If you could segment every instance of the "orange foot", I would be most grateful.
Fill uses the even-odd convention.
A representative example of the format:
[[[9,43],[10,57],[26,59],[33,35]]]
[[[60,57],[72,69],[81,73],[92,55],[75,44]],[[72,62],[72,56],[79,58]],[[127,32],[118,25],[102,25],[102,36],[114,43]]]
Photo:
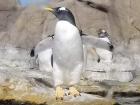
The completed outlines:
[[[80,94],[78,90],[74,87],[70,87],[69,89],[69,93],[68,94],[75,97],[78,96],[80,96]]]
[[[63,100],[64,95],[64,91],[61,87],[57,86],[59,87],[56,87],[56,91],[55,96],[56,96],[56,100],[61,99],[59,100]]]

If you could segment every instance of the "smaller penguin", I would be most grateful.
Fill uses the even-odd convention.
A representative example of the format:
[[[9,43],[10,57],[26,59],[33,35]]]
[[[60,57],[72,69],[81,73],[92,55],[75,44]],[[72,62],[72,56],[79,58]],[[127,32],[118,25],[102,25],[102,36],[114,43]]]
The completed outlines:
[[[34,47],[31,49],[30,56],[33,57],[35,56],[36,60],[36,64],[40,65],[39,66],[39,70],[48,72],[52,72],[53,64],[53,60],[52,49],[48,46],[48,49],[47,46],[44,44],[46,44],[50,43],[49,46],[51,43],[51,42],[53,39],[54,35],[49,35],[47,38],[39,42],[36,46],[37,47]]]
[[[107,42],[108,44],[109,42],[110,51],[108,50],[103,49],[99,48],[97,48],[95,49],[98,56],[98,64],[102,59],[102,61],[107,62],[112,62],[113,55],[112,52],[114,48],[110,39],[110,37],[108,33],[107,34],[106,30],[102,29],[99,29],[98,32],[98,37],[102,40]]]

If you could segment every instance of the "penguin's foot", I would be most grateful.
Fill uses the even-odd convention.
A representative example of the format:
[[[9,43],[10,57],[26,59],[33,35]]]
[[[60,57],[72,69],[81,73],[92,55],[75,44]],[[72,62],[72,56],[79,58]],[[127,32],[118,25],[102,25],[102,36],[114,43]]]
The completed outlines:
[[[74,87],[70,87],[69,90],[69,91],[68,95],[75,96],[73,97],[80,96],[80,94],[78,90]]]
[[[63,88],[62,88],[58,86],[57,88],[56,86],[56,90],[55,97],[56,95],[56,100],[61,99],[59,100],[63,100],[64,96],[64,92]]]

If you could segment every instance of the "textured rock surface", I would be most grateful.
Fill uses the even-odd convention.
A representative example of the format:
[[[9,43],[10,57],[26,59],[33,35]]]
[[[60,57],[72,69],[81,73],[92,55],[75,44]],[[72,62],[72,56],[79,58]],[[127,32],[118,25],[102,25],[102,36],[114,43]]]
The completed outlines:
[[[0,3],[0,10],[3,11],[11,10],[17,7],[17,0],[1,0]]]
[[[97,55],[89,51],[87,65],[87,70],[84,75],[88,81],[81,81],[80,85],[77,87],[81,92],[85,92],[90,94],[83,94],[83,97],[74,99],[77,100],[88,100],[95,99],[93,103],[89,103],[89,105],[95,103],[101,105],[105,103],[99,96],[95,96],[91,94],[113,97],[111,96],[117,97],[118,95],[123,96],[124,92],[128,96],[133,93],[134,97],[137,93],[139,98],[140,85],[139,87],[140,79],[140,53],[139,55],[140,47],[140,18],[139,20],[140,14],[139,0],[90,0],[54,0],[50,5],[54,7],[57,6],[65,6],[72,10],[76,18],[76,22],[79,28],[85,33],[96,36],[98,28],[103,28],[107,30],[111,37],[115,48],[113,53],[114,55],[112,63],[108,64],[103,62],[97,64]],[[40,40],[46,37],[54,32],[53,28],[57,20],[52,14],[45,11],[38,7],[17,8],[18,6],[15,0],[1,0],[0,3],[0,85],[0,98],[5,99],[11,99],[11,98],[39,103],[46,102],[50,96],[51,98],[54,91],[50,86],[52,85],[52,78],[51,74],[45,73],[38,70],[38,67],[36,67],[34,58],[30,58],[29,54],[31,48],[37,44]],[[102,81],[105,80],[111,80],[120,81],[124,83],[117,83],[113,81],[114,84],[110,84],[106,86],[106,84],[101,85],[99,84],[93,83],[93,81]],[[95,9],[95,5],[94,2],[104,7],[106,11]],[[52,103],[53,98],[50,100],[50,104],[62,104],[61,102]],[[74,101],[72,97],[68,97],[68,101]],[[100,101],[96,101],[97,97],[101,99]],[[123,84],[127,81],[131,81],[131,82]],[[78,105],[82,103],[74,103]],[[113,102],[108,102],[111,104]],[[107,83],[111,83],[110,81]],[[63,104],[67,104],[67,102]],[[71,102],[69,104],[73,103]]]
[[[41,38],[44,22],[46,18],[46,14],[45,12],[40,10],[40,9],[34,7],[30,7],[28,8],[27,8],[23,11],[22,11],[21,15],[20,15],[15,23],[11,29],[10,33],[11,43],[16,46],[14,47],[28,48],[32,48]]]

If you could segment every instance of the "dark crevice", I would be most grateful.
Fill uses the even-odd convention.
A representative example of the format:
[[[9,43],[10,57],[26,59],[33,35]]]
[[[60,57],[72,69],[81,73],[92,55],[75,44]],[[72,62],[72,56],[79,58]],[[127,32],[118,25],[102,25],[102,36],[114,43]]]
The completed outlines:
[[[113,95],[113,97],[135,97],[139,96],[140,98],[140,93],[136,92],[114,92]]]
[[[122,105],[118,103],[114,103],[116,104],[112,104],[115,105]]]
[[[134,26],[135,29],[140,32],[140,28],[139,28],[136,26]]]
[[[88,73],[88,71],[93,72],[105,73],[107,72],[105,71],[96,71],[90,70],[86,70]]]
[[[83,3],[86,5],[101,11],[107,13],[108,13],[108,9],[107,6],[100,4],[95,3],[95,2],[90,1],[86,0],[88,1],[82,0],[76,0]]]
[[[95,92],[86,92],[87,94],[98,95],[104,97],[106,96],[107,92],[103,91],[99,91]]]
[[[34,78],[36,82],[37,82],[51,88],[53,87],[53,85],[47,81],[44,80],[40,78]]]
[[[48,105],[45,103],[39,104],[28,102],[17,101],[12,99],[10,100],[0,100],[0,105]]]

